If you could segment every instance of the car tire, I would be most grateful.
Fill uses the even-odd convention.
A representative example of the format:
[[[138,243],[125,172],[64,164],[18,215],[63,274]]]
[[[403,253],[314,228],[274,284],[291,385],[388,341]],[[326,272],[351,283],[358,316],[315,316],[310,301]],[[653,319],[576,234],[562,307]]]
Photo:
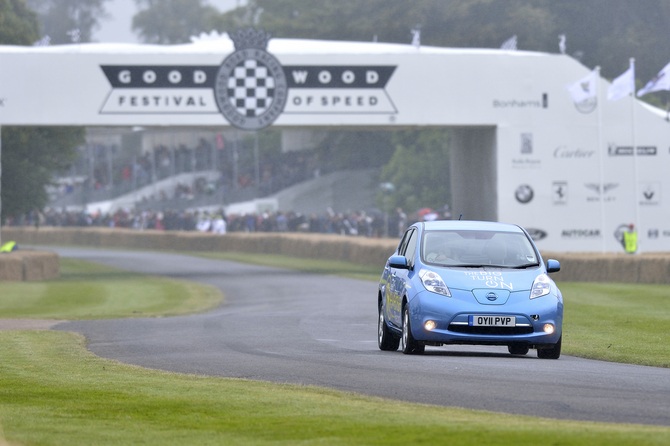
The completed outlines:
[[[514,355],[518,355],[522,356],[527,354],[529,350],[529,349],[528,345],[522,344],[512,344],[508,346],[508,350],[510,354]]]
[[[538,358],[547,359],[558,359],[561,353],[562,335],[558,341],[553,347],[540,349],[537,350],[537,354]]]
[[[395,351],[399,348],[400,339],[394,336],[389,329],[384,318],[383,307],[380,306],[379,310],[378,327],[378,345],[381,351]]]
[[[425,346],[416,341],[413,337],[411,330],[411,324],[409,314],[409,308],[407,304],[403,311],[402,337],[401,338],[401,349],[404,354],[420,354],[424,352]]]

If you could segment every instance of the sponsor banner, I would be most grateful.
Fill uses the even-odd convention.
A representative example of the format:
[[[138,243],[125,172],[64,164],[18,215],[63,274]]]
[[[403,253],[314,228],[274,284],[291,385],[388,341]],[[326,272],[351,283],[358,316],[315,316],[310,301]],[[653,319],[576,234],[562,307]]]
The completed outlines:
[[[657,239],[660,237],[666,238],[670,238],[670,230],[661,230],[657,228],[652,228],[648,230],[647,234],[649,239]]]
[[[285,106],[284,113],[383,113],[398,113],[389,96],[384,90],[356,89],[337,90],[333,89],[313,89],[301,88],[289,90],[288,100]]]
[[[539,169],[541,166],[541,160],[537,158],[530,158],[529,155],[533,155],[534,149],[534,140],[533,133],[527,132],[520,133],[520,144],[519,152],[522,157],[512,158],[512,168],[517,169]]]
[[[244,130],[257,130],[271,125],[282,113],[301,114],[365,114],[374,113],[397,114],[397,110],[385,88],[395,70],[396,65],[300,65],[282,66],[278,59],[265,50],[271,35],[249,28],[229,35],[235,44],[236,51],[226,57],[219,66],[145,65],[101,65],[102,70],[112,88],[100,110],[100,114],[190,114],[219,113],[233,125]]]
[[[567,181],[554,181],[552,184],[552,200],[554,205],[564,205],[568,203],[568,185]]]
[[[574,103],[575,107],[580,113],[585,114],[589,114],[596,110],[597,104],[597,97],[591,97],[593,98],[586,99],[582,101]]]
[[[600,229],[565,229],[561,231],[561,237],[564,238],[574,239],[595,238],[600,238],[601,236]]]
[[[285,66],[284,71],[289,88],[294,88],[321,89],[325,88],[346,89],[381,89],[385,88],[387,83],[395,70],[396,66]]]
[[[533,240],[534,241],[536,242],[544,239],[548,236],[547,232],[541,229],[533,228],[526,228],[526,230]]]
[[[602,185],[598,183],[587,183],[583,185],[592,193],[586,197],[586,202],[600,202],[602,198],[603,202],[611,202],[616,201],[616,196],[613,195],[612,191],[619,187],[619,183],[606,183]]]
[[[658,206],[661,202],[661,182],[645,182],[639,184],[639,204],[643,205]]]
[[[540,159],[524,158],[512,158],[512,169],[540,169],[542,164]]]
[[[167,90],[148,88],[136,88],[132,89],[117,89],[112,91],[103,105],[100,114],[123,114],[146,113],[150,114],[165,113],[219,113],[213,90],[189,88],[174,88]]]
[[[492,102],[493,108],[510,109],[544,109],[548,108],[548,94],[544,93],[541,99],[515,100],[517,99],[508,100],[494,99]]]
[[[633,146],[617,146],[611,143],[608,147],[608,156],[633,156]],[[637,156],[653,156],[657,155],[657,146],[637,146]]]
[[[581,148],[571,149],[564,145],[556,147],[553,152],[553,157],[557,159],[590,159],[596,154],[596,150],[589,150]]]
[[[396,67],[390,66],[283,66],[272,56],[261,49],[244,49],[231,54],[221,66],[194,66],[106,65],[100,66],[112,89],[101,109],[100,114],[163,114],[222,113],[232,124],[245,130],[266,127],[282,113],[305,114],[375,113],[396,114],[397,110],[385,88]]]
[[[257,130],[268,126],[273,123],[282,112],[287,98],[287,81],[280,62],[273,56],[265,51],[269,37],[263,31],[257,32],[250,28],[245,32],[239,32],[230,36],[235,44],[236,51],[227,57],[218,69],[215,81],[214,92],[218,107],[222,114],[232,125],[245,130]]]
[[[530,185],[525,184],[519,186],[515,191],[515,197],[518,202],[522,204],[526,204],[533,200],[534,192]]]
[[[533,154],[533,133],[520,133],[520,153],[526,155]]]
[[[122,66],[102,65],[102,70],[113,89],[143,89],[204,88],[213,89],[218,66],[190,66],[168,65],[148,66],[150,65]]]

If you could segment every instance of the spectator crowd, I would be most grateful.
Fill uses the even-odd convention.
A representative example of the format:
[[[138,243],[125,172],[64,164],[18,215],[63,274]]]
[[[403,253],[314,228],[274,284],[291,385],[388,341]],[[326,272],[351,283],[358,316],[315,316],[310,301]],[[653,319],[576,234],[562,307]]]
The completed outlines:
[[[387,216],[378,210],[354,212],[338,213],[329,208],[324,213],[307,215],[295,212],[272,212],[252,213],[241,215],[226,215],[223,209],[214,212],[208,211],[168,210],[164,212],[121,209],[111,214],[99,212],[91,213],[75,211],[48,209],[43,212],[33,211],[19,218],[8,217],[3,224],[10,226],[95,227],[114,227],[141,230],[150,229],[172,231],[197,231],[224,234],[228,232],[291,232],[328,233],[352,236],[377,237],[399,237],[411,222],[422,220],[428,214],[416,213],[408,216],[399,208]],[[448,214],[435,214],[438,218],[448,218]],[[436,219],[431,214],[430,219]]]
[[[152,200],[164,200],[170,198],[182,198],[233,190],[254,188],[257,197],[264,197],[290,186],[317,176],[325,172],[319,165],[318,157],[314,151],[292,152],[267,154],[259,160],[259,165],[255,167],[252,160],[246,159],[238,163],[239,169],[234,169],[231,154],[227,152],[215,155],[215,151],[209,142],[201,139],[198,145],[191,149],[181,146],[172,151],[161,145],[154,147],[153,151],[145,153],[130,160],[122,160],[112,156],[113,148],[105,146],[94,146],[90,152],[85,152],[75,164],[70,175],[56,180],[54,186],[50,191],[52,201],[76,193],[89,192],[91,200],[95,197],[91,192],[108,192],[108,199],[122,195],[160,180],[182,173],[193,173],[211,170],[217,170],[222,174],[217,181],[211,182],[201,176],[191,185],[180,184],[173,193],[169,190],[161,190],[158,195],[147,199]]]

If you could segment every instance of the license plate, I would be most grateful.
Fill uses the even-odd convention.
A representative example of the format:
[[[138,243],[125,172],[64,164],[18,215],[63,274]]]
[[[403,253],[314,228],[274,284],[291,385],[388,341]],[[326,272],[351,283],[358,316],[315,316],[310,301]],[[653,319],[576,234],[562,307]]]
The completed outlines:
[[[504,327],[514,327],[516,324],[516,318],[513,316],[505,316],[483,315],[469,315],[469,326],[481,326]]]

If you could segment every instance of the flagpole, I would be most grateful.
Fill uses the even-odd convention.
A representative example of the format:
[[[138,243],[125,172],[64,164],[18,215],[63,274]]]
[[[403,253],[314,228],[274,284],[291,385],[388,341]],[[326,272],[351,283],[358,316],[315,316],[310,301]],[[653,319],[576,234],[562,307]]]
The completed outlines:
[[[595,67],[596,75],[595,87],[596,95],[596,103],[598,124],[598,144],[599,162],[600,184],[600,197],[601,219],[601,226],[602,252],[606,253],[605,226],[604,188],[604,160],[602,138],[602,112],[601,114],[602,103],[600,100],[599,86],[600,72],[600,66]]]
[[[635,218],[635,229],[639,235],[640,227],[639,204],[638,165],[638,156],[637,149],[636,130],[635,107],[636,98],[635,97],[635,85],[634,66],[635,58],[630,58],[630,66],[633,70],[632,84],[631,107],[632,133],[633,143],[634,174],[634,190],[635,196],[634,200]],[[640,252],[639,247],[637,252]]]

